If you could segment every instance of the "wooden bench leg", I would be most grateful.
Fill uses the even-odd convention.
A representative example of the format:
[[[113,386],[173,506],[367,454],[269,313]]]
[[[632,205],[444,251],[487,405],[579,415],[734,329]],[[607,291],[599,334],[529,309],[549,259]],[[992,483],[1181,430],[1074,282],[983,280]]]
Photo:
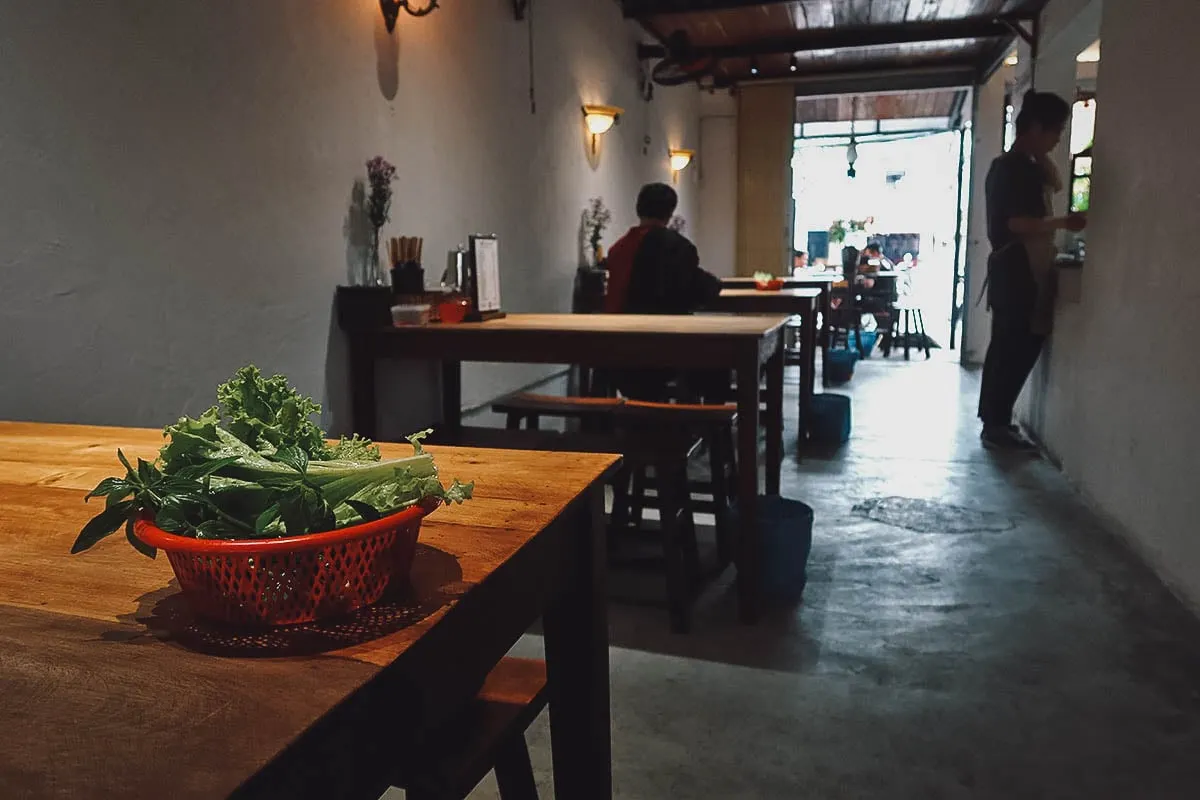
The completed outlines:
[[[613,493],[612,510],[610,517],[610,535],[607,540],[609,553],[613,553],[617,549],[618,537],[629,525],[630,503],[630,484],[632,477],[630,468],[622,467],[615,476],[611,484]]]
[[[726,449],[724,432],[718,432],[709,438],[711,491],[713,499],[716,522],[716,539],[718,560],[723,567],[731,563],[733,557],[732,522],[729,503],[730,503],[729,461],[731,454]]]
[[[686,534],[684,517],[687,488],[686,473],[679,475],[679,464],[660,461],[656,469],[656,476],[660,498],[659,506],[671,631],[677,633],[688,633],[691,627],[690,603],[692,582],[689,578],[685,553],[682,540]]]
[[[910,345],[911,341],[910,328],[912,312],[908,309],[904,309],[904,357],[906,361],[910,359]]]
[[[513,737],[503,747],[498,754],[494,769],[501,800],[538,800],[538,793],[525,737],[521,734]]]
[[[917,310],[917,324],[919,328],[919,333],[922,338],[922,343],[927,360],[931,358],[931,348],[929,342],[929,337],[927,336],[923,318],[923,310]]]
[[[639,529],[642,527],[645,507],[645,494],[647,490],[647,483],[646,466],[642,465],[633,469],[632,476],[632,485],[629,498],[629,522]]]

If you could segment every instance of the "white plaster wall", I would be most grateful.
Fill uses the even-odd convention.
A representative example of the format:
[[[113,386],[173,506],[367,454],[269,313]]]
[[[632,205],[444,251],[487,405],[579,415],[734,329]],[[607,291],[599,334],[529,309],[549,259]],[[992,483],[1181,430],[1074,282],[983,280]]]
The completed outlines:
[[[699,185],[700,224],[694,233],[704,267],[718,276],[733,276],[735,271],[737,202],[737,102],[727,91],[713,94],[703,93],[700,98],[700,132]]]
[[[511,310],[567,310],[578,256],[579,214],[590,196],[602,195],[615,214],[608,244],[633,220],[634,194],[645,180],[669,180],[667,146],[696,146],[699,132],[695,89],[658,90],[649,107],[637,97],[636,32],[610,0],[533,3],[538,114],[528,112],[527,27],[512,20],[509,0],[451,2],[424,20],[402,17],[394,37],[385,36],[376,0],[241,0],[92,2],[0,0],[0,338],[0,418],[156,425],[209,404],[215,384],[246,360],[288,375],[302,388],[341,409],[341,344],[330,323],[334,285],[345,281],[350,247],[344,231],[352,185],[369,157],[381,153],[400,168],[390,234],[424,235],[428,280],[437,281],[445,251],[474,231],[496,232],[501,238],[505,306]],[[548,367],[471,366],[464,377],[464,403],[471,406],[548,372]],[[604,138],[599,166],[590,166],[579,107],[584,101],[617,104],[628,110],[620,125]],[[408,391],[388,404],[389,413],[419,417],[432,404],[428,373],[408,371]],[[684,217],[697,218],[696,180],[680,182]]]
[[[1190,0],[1158,0],[1151,15],[1139,0],[1106,0],[1101,31],[1103,54],[1099,72],[1094,190],[1080,305],[1066,311],[1076,318],[1056,330],[1051,359],[1032,407],[1073,420],[1071,425],[1048,425],[1038,432],[1061,458],[1068,475],[1178,594],[1200,610],[1200,493],[1196,492],[1195,454],[1200,451],[1200,428],[1193,419],[1200,400],[1200,371],[1195,360],[1194,310],[1200,298],[1200,272],[1179,268],[1177,242],[1190,240],[1200,224],[1200,168],[1188,132],[1200,123],[1200,109],[1178,101],[1179,83],[1196,70],[1188,49],[1148,47],[1147,42],[1186,41],[1200,36],[1200,4]]]
[[[1003,152],[1003,137],[1006,81],[1011,78],[1009,68],[1001,67],[984,86],[975,89],[972,122],[971,180],[966,245],[967,276],[964,329],[961,358],[962,364],[975,365],[983,363],[990,337],[991,315],[986,303],[977,303],[983,291],[987,272],[987,261],[991,248],[987,238],[985,180],[992,161]]]
[[[1029,382],[1017,412],[1066,471],[1070,472],[1077,467],[1077,454],[1061,444],[1079,437],[1079,417],[1074,411],[1080,386],[1080,362],[1075,351],[1083,333],[1083,315],[1078,304],[1069,301],[1069,294],[1062,293],[1056,310],[1055,329]],[[1059,0],[1047,7],[1043,20],[1043,39],[1037,64],[1036,81],[1038,90],[1053,92],[1073,103],[1079,82],[1077,55],[1099,37],[1103,10],[1102,1]],[[1070,173],[1070,125],[1051,157],[1064,177]],[[1053,213],[1064,214],[1069,210],[1069,192],[1065,190],[1055,195]]]

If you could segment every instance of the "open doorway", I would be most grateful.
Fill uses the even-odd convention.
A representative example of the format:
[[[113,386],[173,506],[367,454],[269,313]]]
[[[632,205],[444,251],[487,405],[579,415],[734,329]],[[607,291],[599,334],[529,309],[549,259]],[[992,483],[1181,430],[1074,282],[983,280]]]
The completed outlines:
[[[922,92],[798,99],[793,162],[794,251],[805,253],[810,264],[840,267],[842,247],[879,243],[887,260],[899,266],[903,276],[898,285],[904,302],[923,310],[927,333],[940,349],[956,348],[964,294],[961,277],[965,164],[970,164],[970,141],[962,117],[968,90],[948,89]]]

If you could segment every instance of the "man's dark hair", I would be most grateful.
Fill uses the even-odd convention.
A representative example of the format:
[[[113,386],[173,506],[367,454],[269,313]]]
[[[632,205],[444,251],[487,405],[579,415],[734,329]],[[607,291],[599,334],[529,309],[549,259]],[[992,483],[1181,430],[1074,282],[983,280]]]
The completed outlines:
[[[674,189],[665,183],[653,183],[643,186],[638,195],[636,206],[636,212],[639,218],[659,220],[669,220],[678,206],[678,196]]]
[[[1018,135],[1026,133],[1036,124],[1045,130],[1060,130],[1064,128],[1071,114],[1071,106],[1064,98],[1052,93],[1031,90],[1024,95],[1021,110],[1016,119],[1016,131]]]
[[[871,252],[882,253],[882,249],[880,244],[874,243],[869,243],[864,247],[864,252]]]

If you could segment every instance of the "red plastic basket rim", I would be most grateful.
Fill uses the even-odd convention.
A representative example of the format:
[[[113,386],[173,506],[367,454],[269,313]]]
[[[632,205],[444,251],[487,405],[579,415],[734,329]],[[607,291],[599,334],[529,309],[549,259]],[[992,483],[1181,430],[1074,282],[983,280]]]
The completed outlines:
[[[438,507],[439,503],[435,502],[416,505],[376,520],[330,531],[306,535],[264,539],[197,539],[165,532],[146,518],[135,522],[135,535],[147,545],[169,552],[182,552],[213,555],[243,553],[265,554],[314,550],[386,532],[400,525],[420,520]]]

